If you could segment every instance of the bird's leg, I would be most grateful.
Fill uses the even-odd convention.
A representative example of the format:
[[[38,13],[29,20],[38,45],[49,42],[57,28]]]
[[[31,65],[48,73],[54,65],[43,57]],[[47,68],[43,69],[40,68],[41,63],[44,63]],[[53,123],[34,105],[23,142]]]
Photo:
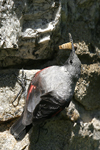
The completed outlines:
[[[18,106],[20,98],[22,94],[26,89],[25,87],[26,85],[26,74],[24,74],[24,70],[22,68],[22,75],[21,79],[18,77],[17,77],[19,85],[20,83],[21,88],[17,95],[13,101],[12,103],[14,107]],[[14,103],[17,99],[18,97],[18,101],[16,105]],[[15,74],[14,73],[14,75],[15,75]]]
[[[24,70],[22,68],[22,75],[21,79],[17,77],[18,81],[22,88],[22,91],[25,91],[26,90],[25,86],[26,88],[26,72],[24,75]]]
[[[13,101],[12,100],[12,104],[14,107],[18,106],[21,93],[22,93],[22,87]],[[18,97],[18,101],[16,105],[14,103],[17,99]]]

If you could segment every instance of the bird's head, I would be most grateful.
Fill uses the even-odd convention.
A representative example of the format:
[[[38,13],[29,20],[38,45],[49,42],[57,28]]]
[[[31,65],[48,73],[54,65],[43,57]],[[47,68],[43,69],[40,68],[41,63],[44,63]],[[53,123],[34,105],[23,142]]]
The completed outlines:
[[[72,45],[72,50],[69,57],[65,63],[65,65],[64,65],[69,73],[72,74],[72,75],[77,77],[78,78],[80,74],[81,70],[81,62],[75,52],[75,50],[72,37],[70,33],[69,34],[69,38]]]

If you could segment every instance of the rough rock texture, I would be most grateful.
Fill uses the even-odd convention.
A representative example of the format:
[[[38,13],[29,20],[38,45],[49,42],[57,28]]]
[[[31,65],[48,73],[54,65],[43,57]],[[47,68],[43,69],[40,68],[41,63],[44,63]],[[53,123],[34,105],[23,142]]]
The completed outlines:
[[[85,108],[86,109],[91,110],[95,109],[100,108],[100,64],[94,64],[88,65],[84,64],[83,66],[82,64],[82,69],[81,76],[78,82],[77,81],[77,86],[75,92],[75,99],[81,103]]]
[[[100,150],[100,0],[93,1],[89,0],[32,0],[24,0],[20,1],[16,0],[1,0],[0,3],[0,67],[4,68],[0,72],[0,149],[3,150],[29,150],[85,150]],[[71,32],[74,42],[77,46],[76,52],[82,63],[81,76],[79,80],[75,89],[75,93],[72,101],[69,107],[64,110],[59,116],[48,121],[40,130],[40,135],[39,132],[39,127],[37,126],[32,129],[28,135],[21,142],[17,142],[9,132],[10,127],[22,113],[24,104],[24,100],[26,96],[26,92],[25,90],[20,97],[19,105],[15,107],[12,104],[12,102],[15,98],[21,87],[19,83],[17,77],[21,78],[22,74],[22,68],[29,68],[25,71],[27,80],[26,81],[26,89],[27,90],[30,80],[36,71],[47,66],[57,64],[62,64],[66,60],[69,55],[69,51],[62,50],[58,50],[58,46],[68,41],[68,32]],[[17,104],[18,100],[17,101],[13,104]]]
[[[31,80],[33,76],[38,70],[26,70],[25,69],[24,74],[26,74],[27,78],[25,78],[29,80],[26,80],[26,91],[23,92],[22,95],[20,93],[19,97],[19,99],[20,97],[18,106],[16,106],[18,102],[18,97],[14,103],[12,103],[16,97],[19,92],[21,88],[21,86],[18,81],[18,77],[20,80],[22,76],[22,70],[15,69],[15,70],[10,69],[8,70],[4,70],[0,72],[0,86],[1,84],[0,93],[0,98],[1,102],[0,107],[0,121],[6,121],[11,119],[14,118],[18,117],[22,113],[23,107],[25,103],[24,104],[24,100],[26,97],[27,92],[26,94],[26,92],[29,85],[30,81]]]
[[[38,1],[34,0],[33,2],[29,0],[28,1],[24,0],[20,1],[6,0],[2,0],[0,3],[1,22],[0,25],[1,29],[0,30],[0,66],[5,67],[11,65],[16,65],[17,58],[22,59],[46,59],[51,58],[52,55],[54,50],[54,45],[53,43],[57,42],[59,38],[59,31],[60,25],[59,27],[60,22],[61,12],[61,6],[60,2],[56,2],[49,0],[45,1],[47,0]],[[54,29],[57,34],[56,35],[56,39],[53,35]],[[9,59],[9,63],[6,63],[7,59],[8,61]],[[12,58],[12,61],[10,61],[9,58]]]

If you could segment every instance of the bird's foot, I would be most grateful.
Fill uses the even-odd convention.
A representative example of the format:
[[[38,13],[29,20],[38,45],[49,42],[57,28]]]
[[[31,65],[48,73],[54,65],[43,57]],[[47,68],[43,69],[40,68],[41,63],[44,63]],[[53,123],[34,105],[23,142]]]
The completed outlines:
[[[13,99],[12,104],[14,107],[18,106],[20,99],[20,98],[22,94],[26,89],[26,73],[25,75],[23,68],[22,70],[22,74],[21,78],[17,77],[18,81],[19,85],[20,83],[21,88],[14,100]],[[17,104],[14,104],[17,99],[18,99]],[[14,74],[15,76],[17,75],[15,74]]]

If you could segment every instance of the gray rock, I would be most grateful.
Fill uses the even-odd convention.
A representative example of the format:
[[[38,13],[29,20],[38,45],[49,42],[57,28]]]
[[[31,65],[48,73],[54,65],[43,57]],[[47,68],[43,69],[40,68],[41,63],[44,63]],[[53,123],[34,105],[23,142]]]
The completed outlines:
[[[17,57],[21,59],[47,59],[52,57],[54,44],[51,44],[57,42],[59,38],[59,33],[55,36],[57,37],[55,39],[53,35],[52,37],[54,31],[59,32],[59,31],[60,25],[59,27],[60,21],[61,6],[60,2],[48,1],[43,0],[40,3],[36,1],[32,2],[28,1],[15,1],[11,0],[10,3],[8,0],[6,1],[1,1],[0,7],[1,13],[1,22],[0,37],[1,35],[0,41],[0,45],[1,49],[0,54],[0,60],[4,60],[8,57]],[[5,66],[3,63],[1,64]],[[8,66],[7,63],[6,66]]]
[[[17,95],[21,88],[20,84],[18,82],[17,77],[20,77],[21,79],[22,74],[22,70],[15,69],[15,70],[10,69],[8,70],[4,70],[0,71],[0,100],[1,100],[0,107],[0,121],[6,121],[16,117],[20,116],[23,110],[23,107],[25,103],[26,92],[23,93],[20,98],[19,105],[15,107],[12,104],[13,101]],[[26,89],[27,90],[29,84],[31,79],[32,79],[33,75],[39,70],[25,70],[26,75],[27,79],[30,79],[25,82],[27,82]],[[14,105],[16,105],[18,101],[18,98],[15,103],[14,101]]]
[[[89,110],[93,110],[99,108],[100,108],[100,64],[98,63],[99,64],[83,65],[82,66],[82,70],[81,77],[77,83],[77,85],[75,91],[75,99],[81,103],[85,108],[85,109]]]
[[[27,60],[31,59],[32,60],[36,60],[53,59],[54,56],[57,56],[56,60],[55,63],[62,63],[59,57],[59,53],[57,55],[58,47],[61,44],[66,42],[68,38],[67,35],[68,32],[71,32],[75,42],[80,45],[77,51],[80,57],[82,62],[89,63],[97,62],[98,59],[100,59],[100,54],[99,38],[100,40],[99,31],[100,27],[99,22],[99,9],[100,1],[83,1],[66,0],[59,1],[61,0],[49,1],[51,0],[45,1],[46,0],[32,2],[28,1],[15,1],[11,0],[10,2],[7,0],[2,0],[0,3],[1,22],[0,25],[1,26],[0,31],[0,67],[14,66],[15,65],[21,64]],[[83,46],[85,48],[83,51]],[[87,61],[84,57],[88,59]]]

